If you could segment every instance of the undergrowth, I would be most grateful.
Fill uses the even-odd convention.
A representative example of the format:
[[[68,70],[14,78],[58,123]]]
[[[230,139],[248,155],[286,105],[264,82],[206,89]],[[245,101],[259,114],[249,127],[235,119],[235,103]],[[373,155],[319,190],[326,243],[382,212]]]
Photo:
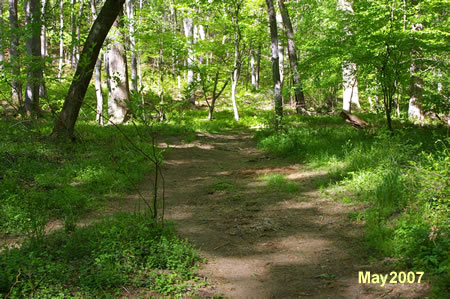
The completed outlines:
[[[70,235],[62,231],[58,231],[47,236],[39,242],[29,238],[19,248],[3,249],[0,254],[0,295],[15,298],[60,298],[64,297],[77,298],[118,297],[123,294],[142,289],[148,290],[157,294],[190,294],[198,284],[195,274],[196,262],[200,261],[200,257],[186,241],[178,239],[172,225],[162,227],[154,222],[148,214],[122,214],[114,215],[90,226],[78,227]]]
[[[341,190],[340,193],[329,191],[335,198],[369,203],[369,208],[361,213],[349,215],[350,219],[357,219],[365,222],[365,241],[368,251],[379,257],[387,256],[394,257],[397,262],[396,267],[413,269],[427,273],[428,277],[435,282],[435,292],[442,294],[450,284],[449,233],[450,197],[448,176],[449,160],[449,140],[445,130],[438,127],[416,127],[407,123],[396,122],[396,135],[392,136],[378,125],[380,120],[373,116],[365,115],[371,119],[372,128],[367,130],[357,130],[346,124],[337,116],[314,117],[300,116],[289,117],[281,131],[276,131],[270,128],[257,132],[255,137],[260,147],[270,153],[296,161],[301,161],[315,168],[324,168],[328,170],[329,176],[328,182],[322,182],[322,188]],[[338,194],[346,194],[343,198]]]
[[[114,127],[100,127],[87,123],[82,123],[77,126],[78,142],[65,144],[52,142],[28,127],[26,123],[14,122],[0,122],[2,134],[0,138],[0,174],[0,235],[23,234],[25,233],[37,238],[41,237],[46,224],[51,219],[60,219],[64,221],[66,229],[70,229],[76,221],[103,200],[118,198],[123,193],[133,191],[135,186],[151,168],[142,155],[136,152],[117,131]],[[129,136],[135,140],[139,147],[148,152],[153,149],[148,142],[140,140],[134,128],[125,126],[121,129]],[[41,133],[49,134],[51,123],[42,122]]]

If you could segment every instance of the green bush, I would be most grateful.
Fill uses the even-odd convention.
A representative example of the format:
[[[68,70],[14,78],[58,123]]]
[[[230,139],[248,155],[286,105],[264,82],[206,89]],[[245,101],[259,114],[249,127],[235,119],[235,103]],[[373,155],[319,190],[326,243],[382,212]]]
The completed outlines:
[[[59,232],[49,236],[39,243],[26,241],[21,248],[8,249],[4,248],[0,255],[0,294],[5,295],[11,290],[11,297],[48,297],[63,296],[75,293],[82,297],[94,297],[106,294],[114,295],[121,290],[122,286],[145,287],[164,294],[185,292],[188,287],[187,281],[194,278],[195,265],[201,258],[186,241],[178,239],[171,225],[161,226],[155,224],[148,215],[119,214],[88,227],[77,228],[69,235]],[[21,282],[14,284],[15,280],[18,275]]]

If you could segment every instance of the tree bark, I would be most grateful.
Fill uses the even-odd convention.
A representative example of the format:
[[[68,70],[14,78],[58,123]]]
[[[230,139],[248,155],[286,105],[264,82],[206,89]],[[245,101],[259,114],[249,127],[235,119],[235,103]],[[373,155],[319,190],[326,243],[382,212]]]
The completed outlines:
[[[284,65],[284,47],[282,41],[279,40],[278,46],[279,58],[279,69],[280,73],[281,89],[283,88],[284,80],[284,72],[285,74]]]
[[[82,0],[81,1],[79,7],[76,24],[76,42],[74,45],[74,49],[75,63],[78,64],[80,57],[79,44],[81,37],[81,20],[83,16],[83,10],[85,2]]]
[[[359,99],[358,88],[358,84],[356,76],[356,70],[357,68],[355,63],[345,62],[342,68],[343,72],[343,110],[351,113],[351,108],[352,104],[353,104],[360,108]]]
[[[355,104],[359,109],[360,107],[358,89],[358,84],[356,74],[357,67],[355,63],[345,61],[342,67],[343,85],[343,110],[347,112],[351,112],[352,104]],[[338,8],[345,11],[353,13],[353,9],[350,2],[347,0],[339,0],[338,4]],[[348,29],[346,33],[350,35],[352,34]]]
[[[70,16],[71,30],[71,36],[70,53],[70,57],[72,70],[75,70],[77,66],[76,55],[76,50],[78,41],[76,39],[76,16],[75,12],[76,0],[71,0],[71,12]]]
[[[127,103],[130,99],[127,62],[125,51],[123,35],[120,30],[123,26],[118,17],[114,25],[114,29],[110,38],[112,43],[108,53],[108,58],[110,77],[110,96],[108,100],[108,106],[109,122],[111,123],[118,124],[125,121],[129,109]]]
[[[355,115],[348,113],[344,111],[341,111],[340,116],[348,123],[354,127],[358,129],[360,128],[364,128],[368,127],[368,123]]]
[[[278,3],[283,21],[284,26],[288,42],[288,53],[294,87],[295,100],[296,106],[296,110],[298,113],[302,113],[306,111],[304,94],[302,88],[300,80],[300,74],[298,70],[298,60],[297,56],[295,43],[294,38],[294,33],[291,21],[289,15],[288,11],[284,4],[284,0],[278,0]]]
[[[259,84],[260,80],[259,79],[260,75],[260,71],[261,53],[261,45],[260,43],[257,50],[256,63],[256,89],[259,89]]]
[[[101,73],[101,67],[102,61],[99,57],[96,62],[95,69],[95,84],[97,104],[96,111],[96,120],[100,125],[104,125],[103,108],[103,102],[104,102],[102,90]]]
[[[134,9],[134,5],[132,0],[126,0],[126,11],[129,22],[129,37],[131,57],[130,56],[131,68],[131,80],[130,91],[133,92],[137,91],[138,87],[137,86],[138,77],[137,62],[138,61],[137,56],[135,36],[135,24]]]
[[[20,63],[19,40],[19,33],[17,5],[17,0],[9,0],[9,15],[11,35],[10,46],[10,58],[12,69],[13,79],[11,83],[12,87],[12,100],[13,104],[17,104],[19,107],[19,111],[22,111],[24,107],[22,87],[23,85],[20,79],[21,71]]]
[[[45,67],[45,62],[48,55],[47,40],[47,35],[46,20],[43,20],[46,15],[47,1],[48,0],[42,0],[41,7],[41,33],[40,38],[41,48],[42,70],[42,76],[40,79],[39,96],[42,98],[47,98],[47,95],[48,96],[44,78],[44,74],[43,71]]]
[[[102,127],[104,124],[103,109],[104,97],[103,99],[102,85],[101,74],[102,58],[100,54],[96,61],[95,68],[95,78],[96,100],[96,120]],[[90,5],[92,17],[94,21],[97,17],[97,11],[95,3],[95,0],[90,0]]]
[[[31,35],[27,40],[26,45],[28,59],[27,76],[27,82],[25,98],[25,109],[28,114],[38,116],[40,111],[39,102],[39,96],[40,82],[43,76],[42,72],[40,34],[41,29],[40,16],[41,11],[40,4],[40,0],[27,0],[25,3],[25,9],[26,25]]]
[[[419,76],[416,75],[416,73],[420,68],[417,62],[413,60],[410,69],[411,75],[410,84],[409,97],[408,116],[409,118],[421,121],[425,118],[424,114],[420,105],[423,95],[423,79]]]
[[[209,106],[208,120],[210,121],[213,119],[213,115],[216,101],[221,95],[225,89],[228,84],[228,83],[230,80],[230,78],[228,78],[226,82],[223,85],[218,94],[217,91],[217,87],[219,79],[219,71],[217,71],[215,77],[213,90],[212,95],[211,103]]]
[[[277,24],[275,11],[272,0],[266,0],[268,11],[270,31],[271,38],[272,62],[272,72],[274,84],[274,100],[275,112],[277,117],[276,122],[277,127],[280,125],[283,114],[282,100],[281,93],[281,84],[279,66],[278,40],[277,28]]]
[[[77,69],[67,95],[61,112],[52,133],[53,137],[63,137],[74,138],[74,128],[85,95],[101,48],[106,37],[110,29],[123,7],[125,0],[106,0],[104,5],[93,25],[85,42],[80,58],[81,63],[78,64]]]
[[[256,73],[256,63],[255,54],[255,50],[252,48],[250,51],[250,59],[251,77],[251,83],[253,87],[256,91],[257,88]]]
[[[240,46],[241,36],[239,21],[239,13],[241,6],[241,2],[238,2],[233,9],[234,11],[231,12],[232,20],[234,31],[234,61],[233,70],[231,78],[232,90],[232,101],[234,116],[235,121],[239,121],[239,114],[237,106],[236,97],[237,82],[238,82],[240,76],[241,64]]]
[[[411,50],[412,62],[410,68],[410,75],[411,73],[409,96],[408,117],[414,120],[418,120],[420,121],[424,120],[425,116],[423,111],[421,105],[423,94],[423,80],[417,73],[423,68],[420,64],[419,59],[421,53],[420,48],[416,47]],[[423,30],[423,24],[411,24],[411,33],[417,32]],[[412,0],[411,3],[414,6],[418,4],[419,0]]]
[[[64,0],[60,0],[60,25],[59,40],[60,38],[59,45],[59,58],[58,75],[58,79],[60,80],[61,79],[64,59],[64,13]]]
[[[0,36],[4,37],[4,29],[3,12],[3,0],[0,0]],[[4,55],[3,43],[3,39],[4,38],[0,39],[0,70],[2,70],[3,69]]]
[[[193,22],[192,18],[184,18],[183,22],[185,35],[187,41],[188,47],[188,53],[187,64],[188,72],[187,81],[189,88],[193,88],[192,83],[193,85],[194,79],[194,73],[192,69],[194,58],[192,46],[193,42]],[[189,98],[189,102],[194,105],[195,105],[195,94],[193,90],[190,93]]]

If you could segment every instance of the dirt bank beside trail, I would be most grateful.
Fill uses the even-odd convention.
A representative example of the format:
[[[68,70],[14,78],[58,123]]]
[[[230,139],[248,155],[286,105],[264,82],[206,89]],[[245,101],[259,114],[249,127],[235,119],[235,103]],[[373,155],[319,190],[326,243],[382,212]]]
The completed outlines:
[[[315,172],[301,165],[270,158],[256,148],[256,144],[248,133],[238,133],[230,135],[217,135],[198,133],[194,142],[184,143],[176,139],[170,141],[171,150],[166,156],[164,171],[166,186],[166,218],[175,221],[180,235],[189,239],[209,261],[198,272],[209,282],[209,286],[199,291],[199,297],[211,297],[215,295],[237,298],[424,298],[429,288],[427,284],[387,284],[383,287],[375,284],[358,284],[358,271],[370,271],[374,273],[389,274],[389,266],[378,263],[372,266],[362,245],[362,226],[349,221],[348,213],[360,207],[322,199],[315,180],[326,177],[325,172]],[[293,192],[277,191],[267,186],[267,182],[262,177],[266,174],[282,174],[288,179],[298,185],[298,190]],[[141,192],[148,192],[152,187],[144,185]]]

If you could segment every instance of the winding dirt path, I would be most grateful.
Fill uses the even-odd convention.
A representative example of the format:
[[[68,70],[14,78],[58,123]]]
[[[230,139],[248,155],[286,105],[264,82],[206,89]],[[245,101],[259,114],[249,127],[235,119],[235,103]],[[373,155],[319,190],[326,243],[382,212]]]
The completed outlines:
[[[166,217],[174,221],[181,236],[189,239],[209,261],[198,271],[210,284],[198,292],[201,299],[218,295],[235,298],[424,298],[428,288],[427,284],[399,285],[388,284],[383,287],[373,284],[358,284],[358,271],[370,271],[384,274],[389,273],[389,265],[371,265],[361,245],[362,227],[348,220],[348,213],[361,207],[322,199],[315,181],[326,176],[324,172],[314,172],[301,165],[293,165],[279,159],[271,159],[258,150],[250,134],[216,135],[199,133],[192,143],[183,143],[176,139],[168,141],[172,149],[166,156],[165,168],[166,190]],[[261,177],[265,174],[282,174],[300,187],[298,192],[273,191]],[[142,192],[148,192],[152,187],[144,185]]]
[[[387,275],[393,267],[390,262],[371,261],[362,245],[362,225],[350,221],[348,215],[352,211],[361,209],[361,205],[354,204],[350,205],[324,199],[315,181],[328,177],[326,173],[314,171],[302,165],[268,157],[257,148],[249,133],[237,133],[226,135],[198,133],[194,142],[183,143],[179,137],[168,139],[171,150],[165,157],[164,173],[166,184],[166,218],[175,221],[180,237],[188,238],[208,261],[199,268],[198,274],[209,283],[197,293],[199,298],[283,298],[426,298],[430,288],[429,283],[415,284],[386,284],[383,288],[378,284],[358,284],[358,272],[363,271]],[[143,204],[136,193],[122,200],[105,202],[105,206],[78,224],[86,225],[119,211],[134,212]],[[268,174],[281,174],[299,187],[295,192],[274,191],[262,177]],[[153,186],[147,180],[140,186],[140,193],[150,199]],[[46,227],[48,232],[63,227],[59,220]],[[21,237],[5,242],[11,246],[20,246]],[[123,297],[140,297],[137,293],[124,293]],[[167,147],[167,143],[161,143],[160,147]]]

